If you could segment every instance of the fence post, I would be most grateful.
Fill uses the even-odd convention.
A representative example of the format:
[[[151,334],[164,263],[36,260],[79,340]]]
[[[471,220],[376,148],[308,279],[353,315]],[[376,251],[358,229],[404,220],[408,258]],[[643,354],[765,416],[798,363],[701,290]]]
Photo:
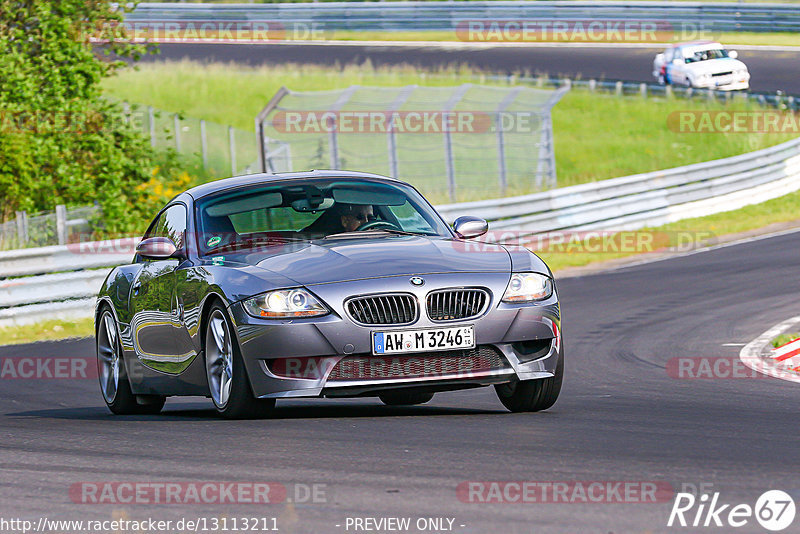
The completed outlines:
[[[397,154],[396,135],[393,124],[390,123],[388,133],[388,151],[390,172],[390,176],[394,178],[398,178],[399,172]]]
[[[645,83],[641,83],[639,87],[640,94],[643,98],[647,98],[647,86]]]
[[[619,81],[617,81],[615,85],[615,92],[616,96],[622,96],[623,92],[623,82]]]
[[[445,125],[444,132],[445,156],[446,171],[448,183],[448,194],[451,202],[455,202],[456,198],[455,187],[455,173],[452,140],[450,129],[446,125],[450,115],[448,111],[443,114],[443,121]]]
[[[55,212],[56,222],[56,232],[59,245],[65,245],[67,242],[67,219],[66,206],[62,204],[56,206]]]
[[[328,119],[329,137],[328,141],[329,143],[329,162],[331,169],[339,169],[339,152],[338,145],[337,122],[334,116],[332,116]]]
[[[127,101],[123,101],[122,105],[123,113],[123,120],[124,124],[129,125],[131,124],[130,109],[130,105]]]
[[[591,92],[595,92],[596,90],[596,83],[597,83],[595,79],[590,79],[589,82],[589,91]]]
[[[156,146],[155,120],[154,117],[154,109],[152,106],[148,106],[149,131],[150,137],[151,145],[154,149]]]
[[[28,240],[28,226],[27,213],[24,211],[16,211],[16,223],[18,238],[21,245],[27,244]]]
[[[180,153],[181,151],[180,127],[180,119],[178,114],[173,114],[173,124],[175,144],[176,151]]]
[[[671,85],[666,85],[665,88],[665,95],[667,99],[671,99],[675,96],[674,95],[673,89]]]
[[[231,173],[233,177],[237,174],[236,155],[235,138],[234,131],[233,127],[229,126],[228,129],[229,144],[229,148],[231,168]]]
[[[505,195],[507,187],[507,176],[505,152],[504,136],[501,113],[499,111],[495,116],[497,137],[498,155],[499,177],[500,191],[501,197]]]
[[[208,165],[207,135],[206,132],[206,122],[203,118],[200,121],[201,153],[202,153],[203,168],[206,169]]]

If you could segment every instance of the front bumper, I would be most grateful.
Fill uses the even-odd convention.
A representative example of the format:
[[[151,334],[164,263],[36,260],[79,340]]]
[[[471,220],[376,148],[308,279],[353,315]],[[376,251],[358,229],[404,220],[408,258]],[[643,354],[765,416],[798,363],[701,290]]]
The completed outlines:
[[[310,290],[332,308],[332,313],[321,318],[290,320],[268,320],[250,317],[239,303],[234,303],[231,310],[244,361],[255,397],[266,398],[335,396],[357,396],[400,387],[425,387],[433,389],[453,389],[507,382],[516,379],[525,380],[552,377],[562,350],[559,307],[556,294],[546,301],[532,305],[510,305],[499,301],[509,279],[508,273],[477,273],[466,275],[437,274],[424,276],[426,282],[423,287],[412,287],[405,276],[308,286]],[[476,345],[498,351],[505,363],[504,368],[469,370],[458,369],[422,376],[407,377],[399,376],[339,378],[332,381],[331,373],[343,359],[357,356],[371,358],[371,333],[376,330],[435,328],[460,324],[473,324]],[[352,321],[344,310],[343,303],[349,296],[400,291],[414,294],[421,304],[429,291],[449,287],[486,287],[492,296],[488,309],[479,318],[443,323],[430,322],[423,310],[415,324],[399,327],[371,327],[359,325]],[[290,377],[274,372],[276,360],[303,361],[304,373]],[[397,355],[404,357],[435,357],[437,352]],[[528,353],[531,346],[544,347],[533,354]],[[309,372],[306,363],[310,361],[312,365]],[[291,367],[288,361],[281,368]]]

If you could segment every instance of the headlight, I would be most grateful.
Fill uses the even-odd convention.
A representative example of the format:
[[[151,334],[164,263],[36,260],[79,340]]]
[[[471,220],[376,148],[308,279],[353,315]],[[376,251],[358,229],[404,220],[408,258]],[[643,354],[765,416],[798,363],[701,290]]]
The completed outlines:
[[[248,299],[243,302],[245,309],[251,316],[267,318],[288,318],[311,317],[326,315],[329,311],[316,297],[306,290],[298,288],[297,289],[279,290],[270,292]]]
[[[553,292],[553,284],[552,279],[544,275],[533,273],[519,273],[513,274],[501,301],[512,303],[530,302],[542,300],[549,298]]]

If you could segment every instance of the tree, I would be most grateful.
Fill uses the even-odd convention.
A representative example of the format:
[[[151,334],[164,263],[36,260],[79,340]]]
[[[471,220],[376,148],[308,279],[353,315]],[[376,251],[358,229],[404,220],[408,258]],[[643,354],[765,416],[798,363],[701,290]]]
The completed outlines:
[[[122,22],[123,13],[105,0],[0,0],[0,207],[0,219],[5,220],[16,210],[52,210],[56,204],[87,204],[96,201],[102,206],[106,232],[128,232],[141,226],[145,206],[140,206],[141,185],[151,180],[155,170],[167,175],[174,170],[174,161],[153,151],[144,137],[122,120],[119,108],[101,97],[100,81],[122,66],[125,58],[135,60],[148,50],[127,40]]]

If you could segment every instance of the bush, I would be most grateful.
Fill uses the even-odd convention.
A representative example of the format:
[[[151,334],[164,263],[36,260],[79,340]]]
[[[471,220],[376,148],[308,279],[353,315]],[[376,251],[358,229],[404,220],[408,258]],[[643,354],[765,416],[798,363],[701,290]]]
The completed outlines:
[[[102,98],[99,82],[124,64],[123,58],[136,59],[148,49],[126,42],[121,13],[104,0],[0,0],[0,122],[0,217],[5,220],[21,209],[32,211],[52,210],[56,204],[79,205],[97,201],[103,209],[106,233],[138,231],[145,219],[151,216],[153,207],[142,185],[154,179],[166,181],[177,172],[175,154],[155,154],[143,136],[125,123],[118,108]]]

